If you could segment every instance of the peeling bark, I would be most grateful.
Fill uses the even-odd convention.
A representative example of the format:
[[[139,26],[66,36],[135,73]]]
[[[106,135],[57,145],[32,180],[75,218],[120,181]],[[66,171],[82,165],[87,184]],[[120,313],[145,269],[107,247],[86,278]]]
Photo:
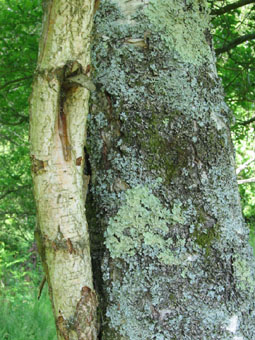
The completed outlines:
[[[84,208],[85,201],[83,172],[85,159],[84,150],[89,95],[91,90],[90,71],[90,32],[92,24],[94,2],[81,0],[51,0],[46,2],[43,29],[37,66],[31,99],[30,135],[31,147],[32,172],[34,187],[34,194],[37,210],[37,223],[36,237],[45,272],[53,306],[59,340],[97,340],[97,317],[96,313],[97,301],[93,286],[88,229]]]

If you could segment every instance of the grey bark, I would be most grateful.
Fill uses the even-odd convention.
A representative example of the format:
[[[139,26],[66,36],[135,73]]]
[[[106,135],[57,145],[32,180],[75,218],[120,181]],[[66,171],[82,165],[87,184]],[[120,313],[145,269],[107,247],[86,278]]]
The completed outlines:
[[[97,292],[101,295],[102,327],[101,336],[103,340],[114,339],[144,340],[155,339],[204,339],[249,340],[255,338],[254,313],[254,262],[252,251],[248,244],[248,230],[243,222],[235,173],[235,165],[229,127],[229,111],[225,104],[221,86],[215,67],[214,53],[211,49],[208,13],[204,1],[137,0],[133,1],[102,1],[97,12],[94,33],[93,64],[97,90],[92,97],[88,137],[88,148],[92,174],[91,186],[87,201],[87,214],[92,243],[92,253]]]

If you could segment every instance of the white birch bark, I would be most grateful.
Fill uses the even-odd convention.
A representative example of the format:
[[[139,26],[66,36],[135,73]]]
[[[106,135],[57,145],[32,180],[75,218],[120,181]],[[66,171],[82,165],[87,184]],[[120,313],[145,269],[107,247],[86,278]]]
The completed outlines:
[[[92,85],[89,80],[90,72],[90,32],[92,25],[94,0],[51,0],[46,2],[42,37],[40,43],[39,56],[31,100],[31,112],[30,131],[32,170],[38,224],[36,232],[40,239],[39,246],[52,301],[59,340],[85,340],[97,338],[96,323],[96,297],[93,286],[90,253],[89,238],[84,208],[85,195],[83,186],[84,150],[89,94]],[[79,76],[81,80],[70,80],[72,76]]]

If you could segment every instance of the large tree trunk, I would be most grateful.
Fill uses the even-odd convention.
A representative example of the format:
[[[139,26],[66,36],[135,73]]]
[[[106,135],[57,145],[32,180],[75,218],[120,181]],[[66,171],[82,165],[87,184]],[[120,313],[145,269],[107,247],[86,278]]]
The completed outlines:
[[[252,252],[248,244],[248,231],[243,223],[235,174],[235,165],[229,129],[229,111],[225,104],[219,79],[217,75],[209,30],[209,18],[205,1],[169,0],[102,1],[97,14],[94,33],[93,64],[95,69],[97,92],[92,99],[88,144],[92,174],[92,180],[87,206],[95,275],[103,312],[106,316],[102,329],[102,340],[115,339],[145,340],[158,339],[221,339],[250,340],[255,338],[254,315],[254,269]],[[103,273],[103,282],[101,278],[100,263]],[[105,249],[101,248],[105,236]]]
[[[85,200],[83,172],[84,166],[84,150],[86,119],[88,110],[89,90],[94,87],[89,80],[90,70],[90,33],[92,22],[94,0],[50,0],[45,3],[45,11],[43,32],[40,44],[39,58],[33,86],[33,91],[31,99],[31,121],[30,130],[32,169],[38,224],[36,233],[52,301],[59,340],[80,340],[97,339],[96,322],[96,307],[97,301],[93,286],[88,232],[84,209]]]

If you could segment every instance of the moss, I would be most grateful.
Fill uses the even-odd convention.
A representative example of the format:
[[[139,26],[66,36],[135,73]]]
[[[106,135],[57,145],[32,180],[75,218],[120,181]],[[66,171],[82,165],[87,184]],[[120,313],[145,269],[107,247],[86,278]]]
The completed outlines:
[[[180,141],[177,136],[172,140],[167,141],[159,136],[154,136],[150,135],[149,144],[151,150],[155,150],[155,153],[148,157],[148,167],[152,170],[156,170],[163,175],[164,181],[166,185],[170,184],[174,177],[181,175],[181,171],[188,166],[188,156],[189,149],[184,139]],[[158,162],[155,162],[156,154],[160,158]]]
[[[126,340],[128,339],[120,336],[122,335],[116,335],[116,330],[112,329],[108,326],[104,328],[102,335],[102,339],[112,340],[116,340],[116,337],[119,340]]]
[[[201,207],[197,207],[196,210],[196,224],[191,229],[190,228],[193,241],[203,249],[206,258],[207,258],[212,255],[211,252],[211,246],[216,244],[220,239],[220,227],[213,218],[209,217],[206,213]]]
[[[209,19],[210,21],[209,14],[205,16],[206,8],[205,2],[197,1],[188,1],[182,2],[174,0],[151,0],[145,12],[151,22],[154,26],[156,31],[160,33],[162,39],[167,47],[172,50],[176,50],[183,61],[195,64],[199,64],[204,63],[206,59],[212,59],[212,54],[205,36],[204,32],[208,27]]]
[[[156,113],[151,115],[146,136],[142,131],[138,133],[142,148],[147,151],[148,156],[146,161],[147,165],[150,170],[156,170],[161,177],[163,178],[166,185],[170,183],[174,176],[180,176],[182,169],[187,167],[190,151],[190,141],[183,138],[179,138],[178,134],[174,136],[167,136],[167,134],[161,132],[168,129],[172,121],[178,117],[181,119],[182,114],[178,111],[171,111],[165,119]]]
[[[217,225],[207,229],[198,227],[196,228],[195,229],[193,234],[194,238],[194,242],[204,249],[205,253],[206,258],[207,257],[211,255],[211,246],[220,239],[220,234]]]

